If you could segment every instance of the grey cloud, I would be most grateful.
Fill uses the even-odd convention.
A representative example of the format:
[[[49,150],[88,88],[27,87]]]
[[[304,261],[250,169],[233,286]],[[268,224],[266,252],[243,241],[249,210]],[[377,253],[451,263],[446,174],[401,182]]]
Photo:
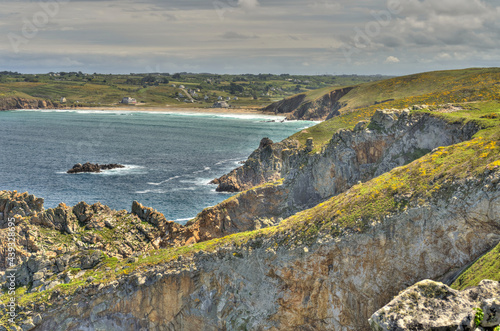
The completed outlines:
[[[258,38],[258,36],[256,35],[248,35],[239,33],[232,31],[228,31],[221,35],[222,38],[225,39],[238,39],[242,40],[247,39]]]

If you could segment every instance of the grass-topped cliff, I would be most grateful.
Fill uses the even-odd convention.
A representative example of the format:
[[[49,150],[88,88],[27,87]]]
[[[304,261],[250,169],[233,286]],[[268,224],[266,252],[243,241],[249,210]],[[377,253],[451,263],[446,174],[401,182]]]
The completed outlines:
[[[185,227],[175,226],[152,210],[135,203],[132,213],[111,211],[101,206],[78,205],[74,207],[60,206],[53,210],[44,210],[39,200],[31,196],[4,192],[0,196],[0,212],[16,217],[22,241],[17,254],[26,256],[19,268],[24,283],[17,284],[18,325],[37,330],[91,328],[121,329],[173,329],[188,328],[250,330],[265,328],[277,330],[296,328],[366,330],[368,317],[404,288],[424,278],[437,279],[458,271],[488,251],[457,279],[454,286],[458,288],[474,285],[485,277],[499,280],[498,251],[500,236],[500,107],[495,86],[483,101],[476,100],[476,93],[461,102],[445,99],[444,103],[433,104],[422,96],[416,96],[418,108],[404,102],[399,110],[376,113],[371,107],[355,109],[293,136],[301,150],[297,168],[288,169],[291,177],[268,182],[237,195],[199,215],[206,223],[191,222]],[[334,157],[358,160],[362,170],[382,164],[401,164],[380,175],[375,174],[324,199],[318,204],[276,222],[260,222],[258,229],[224,236],[230,226],[241,226],[241,219],[252,220],[249,210],[257,213],[259,206],[278,198],[267,194],[289,194],[287,185],[312,167],[311,176],[323,181],[342,177],[342,168],[314,167],[317,162],[335,163]],[[391,144],[391,136],[399,134],[410,142],[427,139],[440,128],[443,135],[462,134],[448,139],[453,143],[405,156],[391,154],[399,145]],[[5,310],[9,295],[3,291],[0,308]],[[349,152],[346,140],[363,147]],[[465,80],[475,70],[467,70],[456,78]],[[203,241],[208,232],[221,237]],[[2,313],[1,324],[8,326],[7,315]],[[313,137],[314,145],[305,146],[308,137]],[[381,146],[380,154],[371,150]],[[175,233],[184,239],[175,241]],[[241,213],[230,213],[231,207]]]
[[[371,116],[376,108],[395,108],[400,109],[415,105],[425,104],[431,106],[441,105],[447,103],[459,103],[476,101],[495,100],[500,99],[500,68],[474,68],[461,70],[437,71],[393,78],[380,81],[356,85],[342,88],[344,90],[336,104],[330,105],[330,112],[320,111],[316,117],[314,111],[324,98],[336,90],[340,92],[341,88],[318,90],[292,96],[266,108],[280,113],[291,114],[292,118],[301,119],[304,110],[297,112],[301,108],[311,108],[313,113],[308,118],[324,119],[333,115],[342,114],[357,109],[356,116],[362,119]],[[347,117],[345,121],[355,124],[357,120]]]

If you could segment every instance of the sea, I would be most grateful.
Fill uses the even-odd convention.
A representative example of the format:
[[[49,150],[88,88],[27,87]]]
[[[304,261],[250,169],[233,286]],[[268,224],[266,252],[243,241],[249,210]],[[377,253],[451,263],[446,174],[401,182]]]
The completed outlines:
[[[98,110],[20,110],[0,112],[0,190],[16,190],[44,198],[45,209],[55,207],[62,202],[71,206],[81,201],[91,204],[99,201],[117,210],[125,209],[129,212],[134,199],[163,213],[167,219],[183,223],[194,217],[205,208],[220,203],[232,194],[215,192],[216,185],[208,184],[211,180],[222,175],[239,166],[258,147],[262,137],[268,137],[274,141],[280,141],[296,132],[316,124],[309,121],[281,121],[281,117],[265,115],[227,114],[184,112],[103,111]],[[114,163],[123,164],[126,168],[109,170],[98,173],[66,174],[67,170],[77,163],[86,162],[103,164]]]

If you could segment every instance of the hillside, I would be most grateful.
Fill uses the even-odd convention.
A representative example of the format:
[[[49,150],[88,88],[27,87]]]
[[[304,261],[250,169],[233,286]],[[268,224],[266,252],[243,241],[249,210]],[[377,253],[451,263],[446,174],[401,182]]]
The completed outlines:
[[[244,165],[219,180],[219,184],[241,192],[221,203],[202,211],[184,227],[169,221],[157,211],[134,202],[130,211],[113,211],[105,206],[80,203],[72,207],[61,204],[56,208],[44,209],[43,200],[26,193],[0,192],[0,251],[7,252],[8,218],[15,217],[17,241],[15,283],[17,310],[16,324],[27,330],[141,330],[335,330],[362,331],[370,329],[369,318],[389,303],[398,293],[425,279],[445,282],[455,280],[453,287],[460,288],[476,285],[486,277],[498,281],[497,251],[500,240],[500,106],[494,90],[481,102],[472,94],[462,102],[411,105],[377,110],[370,107],[354,109],[277,143],[265,138]],[[5,287],[0,300],[0,325],[8,327],[8,291]],[[491,286],[481,292],[494,293]],[[7,266],[8,260],[0,260],[1,266]],[[5,285],[7,274],[2,274]]]
[[[432,106],[447,103],[493,100],[500,98],[500,68],[474,68],[463,70],[438,71],[393,78],[380,81],[341,88],[314,91],[309,93],[302,93],[272,104],[262,109],[266,111],[286,114],[289,119],[310,119],[323,120],[345,113],[354,109],[365,108],[372,110],[377,107],[400,109],[414,105],[424,104]],[[319,94],[323,91],[327,93]]]
[[[220,99],[227,100],[232,107],[239,108],[251,107],[258,108],[266,105],[278,99],[300,92],[313,93],[337,86],[370,82],[382,79],[382,76],[365,76],[349,75],[333,76],[329,75],[319,76],[303,76],[262,74],[228,75],[177,73],[171,75],[167,73],[151,73],[120,75],[104,74],[87,74],[79,72],[67,72],[32,75],[9,72],[0,72],[0,110],[13,109],[4,106],[7,99],[20,98],[33,101],[42,100],[46,102],[49,108],[72,107],[129,107],[133,109],[140,106],[153,107],[161,107],[172,106],[185,108],[200,107],[210,107]],[[136,98],[137,105],[124,105],[118,103],[125,97]],[[67,100],[61,103],[62,97]]]

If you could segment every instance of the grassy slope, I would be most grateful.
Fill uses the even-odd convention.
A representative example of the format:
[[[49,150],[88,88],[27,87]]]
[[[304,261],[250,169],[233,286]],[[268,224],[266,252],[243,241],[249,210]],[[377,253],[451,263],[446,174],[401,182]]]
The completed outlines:
[[[167,75],[168,83],[161,83],[157,86],[151,85],[144,87],[140,80],[146,75],[139,76],[129,75],[105,75],[97,74],[86,77],[76,77],[72,75],[61,76],[56,79],[47,75],[25,75],[31,78],[36,78],[37,82],[26,81],[22,78],[0,77],[0,99],[6,97],[15,97],[48,99],[57,102],[63,96],[67,98],[67,105],[74,105],[77,100],[79,105],[90,106],[106,105],[111,106],[117,103],[125,96],[136,98],[138,102],[143,102],[148,106],[158,107],[166,105],[188,107],[210,107],[218,96],[234,98],[226,89],[237,76],[233,75],[224,75],[216,85],[209,84],[204,81],[211,75],[196,74],[184,75],[179,80]],[[235,82],[245,87],[244,93],[237,93],[239,100],[231,100],[231,104],[237,107],[261,107],[267,105],[277,98],[292,94],[297,83],[288,81],[284,78],[271,80],[259,80],[255,82],[241,81]],[[350,77],[336,76],[338,77],[304,76],[302,80],[312,80],[311,84],[303,84],[302,89],[313,90],[304,93],[310,93],[319,88],[323,90],[325,85],[330,89],[333,82],[338,82],[337,85],[349,85],[372,81],[381,78],[369,76]],[[193,89],[201,88],[197,104],[184,103],[184,98],[176,99],[179,93],[184,93],[178,88],[180,84]],[[268,96],[262,95],[266,90],[266,86],[275,88]],[[251,95],[254,90],[258,98],[256,101]],[[205,102],[203,98],[205,94],[211,98]],[[178,87],[172,87],[174,83]]]
[[[497,246],[487,253],[480,258],[472,265],[459,276],[451,286],[453,288],[458,290],[462,290],[469,287],[473,286],[477,286],[481,280],[486,279],[492,279],[490,280],[500,281],[500,242]]]
[[[224,245],[235,245],[233,255],[238,256],[239,247],[249,245],[259,246],[263,239],[271,239],[276,248],[288,246],[299,242],[311,244],[317,241],[318,237],[325,236],[337,237],[349,232],[363,232],[375,221],[381,221],[383,216],[404,210],[409,206],[421,205],[435,199],[449,199],[450,186],[456,180],[470,176],[481,177],[485,170],[498,171],[500,167],[500,106],[496,103],[476,104],[474,109],[457,113],[439,115],[451,121],[475,121],[485,127],[472,140],[455,145],[439,148],[436,152],[427,155],[405,166],[397,168],[368,182],[355,186],[346,192],[330,199],[308,210],[303,211],[283,221],[280,225],[250,232],[241,233],[218,239],[182,247],[152,251],[135,262],[108,258],[94,270],[88,270],[85,276],[68,284],[59,285],[55,289],[63,293],[71,294],[80,286],[86,286],[85,279],[89,276],[95,277],[93,283],[108,283],[123,275],[136,271],[145,271],[148,266],[166,263],[182,256],[189,256],[199,251],[212,251]],[[48,301],[53,290],[26,294],[27,288],[18,288],[20,306]],[[400,196],[411,194],[409,200],[401,200]],[[5,302],[9,297],[4,295],[1,300]],[[484,276],[473,275],[478,279]],[[474,268],[469,272],[475,274]],[[106,267],[112,269],[106,272]]]
[[[343,114],[337,117],[290,136],[304,145],[308,137],[313,137],[315,142],[316,150],[328,142],[335,131],[342,128],[353,128],[358,121],[370,119],[376,110],[382,108],[392,108],[403,109],[418,104],[425,104],[431,106],[435,106],[448,103],[454,103],[477,102],[491,100],[500,101],[500,68],[488,68],[484,69],[473,69],[432,72],[394,78],[376,82],[359,85],[340,100],[348,105],[342,109]],[[392,98],[396,100],[374,105],[375,101],[387,100]]]

